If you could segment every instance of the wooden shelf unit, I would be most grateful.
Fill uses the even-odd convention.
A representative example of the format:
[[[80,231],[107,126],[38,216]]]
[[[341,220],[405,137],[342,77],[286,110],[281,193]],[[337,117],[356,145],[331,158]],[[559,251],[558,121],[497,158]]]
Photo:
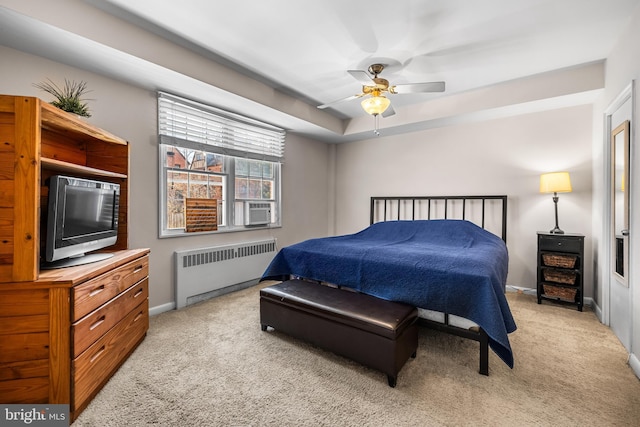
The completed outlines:
[[[120,184],[119,235],[114,250],[127,249],[129,146],[127,141],[89,124],[37,98],[0,95],[0,283],[37,280],[39,271],[40,235],[41,213],[46,214],[47,180],[50,176],[62,173],[70,176],[89,177],[99,177],[103,180]]]
[[[0,95],[0,403],[64,403],[70,405],[71,419],[75,419],[94,396],[143,339],[148,328],[148,249],[128,249],[129,145],[127,141],[34,97]],[[46,222],[49,177],[57,174],[98,179],[120,184],[119,228],[116,244],[107,249],[115,255],[106,260],[82,266],[40,271],[40,254],[45,232],[40,230]]]

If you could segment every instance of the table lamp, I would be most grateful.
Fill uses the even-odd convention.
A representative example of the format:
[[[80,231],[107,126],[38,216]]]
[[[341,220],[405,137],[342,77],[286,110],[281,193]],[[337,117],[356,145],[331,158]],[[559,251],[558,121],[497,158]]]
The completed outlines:
[[[562,192],[571,192],[572,190],[569,173],[567,172],[555,172],[551,173],[545,173],[540,176],[540,193],[554,193],[553,199],[555,208],[555,225],[554,229],[550,230],[550,233],[557,234],[564,234],[564,231],[561,230],[558,225],[558,210],[557,205],[558,201],[558,197],[557,193]]]

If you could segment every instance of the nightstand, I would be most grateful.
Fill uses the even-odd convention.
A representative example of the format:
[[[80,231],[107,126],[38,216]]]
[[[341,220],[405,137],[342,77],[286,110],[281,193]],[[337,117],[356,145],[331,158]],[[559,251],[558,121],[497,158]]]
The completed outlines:
[[[559,303],[576,305],[579,311],[583,310],[584,241],[584,236],[579,234],[554,234],[546,232],[538,232],[537,271],[537,293],[538,305],[544,300],[549,300]]]

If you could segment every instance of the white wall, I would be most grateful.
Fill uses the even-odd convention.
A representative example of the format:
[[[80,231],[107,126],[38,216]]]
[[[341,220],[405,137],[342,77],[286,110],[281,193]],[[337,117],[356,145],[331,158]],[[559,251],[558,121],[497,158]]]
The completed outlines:
[[[559,195],[559,226],[566,232],[586,234],[587,265],[591,264],[591,175],[592,107],[587,105],[493,120],[434,129],[399,136],[381,137],[363,141],[339,145],[337,149],[336,172],[336,230],[338,234],[354,232],[369,224],[369,197],[374,196],[407,195],[459,195],[504,194],[508,196],[508,245],[510,257],[508,285],[536,289],[536,231],[547,231],[554,227],[554,209],[551,195],[539,193],[539,174],[546,172],[564,170],[570,171],[574,192]],[[585,295],[591,297],[591,270],[585,272]]]
[[[636,110],[631,125],[631,161],[630,186],[631,190],[630,199],[630,258],[629,267],[631,295],[631,354],[630,361],[637,376],[640,376],[640,235],[638,231],[640,224],[640,158],[638,142],[639,133],[634,129],[640,124],[640,110],[637,105],[640,96],[638,84],[640,83],[640,47],[637,42],[640,38],[640,6],[638,6],[631,18],[630,22],[622,34],[618,42],[607,59],[606,70],[605,91],[601,101],[597,106],[593,120],[602,122],[605,108],[635,79],[635,95]],[[604,179],[603,151],[605,136],[600,134],[600,138],[594,139],[593,149],[594,175],[594,211],[603,209],[604,190],[600,184]],[[600,253],[605,253],[604,245],[609,243],[608,239],[602,236],[602,224],[594,220],[593,233],[598,239],[599,243],[596,250]],[[595,277],[602,281],[607,280],[608,273],[600,269]],[[600,282],[598,288],[600,292],[606,291],[606,286]],[[604,296],[600,293],[600,302]]]
[[[38,57],[0,46],[0,93],[13,95],[36,96],[49,101],[48,95],[31,86],[48,78],[61,83],[64,78],[87,81],[92,92],[87,97],[95,100],[88,102],[93,116],[87,121],[129,141],[131,154],[130,165],[129,247],[151,247],[150,268],[150,307],[171,304],[174,300],[173,267],[173,252],[178,250],[257,240],[270,236],[277,237],[279,246],[291,244],[311,237],[326,236],[329,225],[329,199],[333,197],[329,189],[329,165],[330,147],[326,144],[303,138],[293,134],[288,134],[285,152],[285,163],[282,170],[283,211],[284,225],[281,229],[247,231],[221,234],[158,239],[158,166],[156,93]]]

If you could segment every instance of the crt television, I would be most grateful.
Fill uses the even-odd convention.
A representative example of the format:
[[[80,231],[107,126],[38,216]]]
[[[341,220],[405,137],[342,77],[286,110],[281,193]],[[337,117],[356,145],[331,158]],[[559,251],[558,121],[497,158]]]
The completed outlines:
[[[88,252],[114,245],[117,239],[120,186],[118,184],[74,177],[55,175],[50,178],[44,252],[44,257],[42,265],[43,269],[66,267],[94,262],[111,257],[111,253],[98,253],[88,254]]]

